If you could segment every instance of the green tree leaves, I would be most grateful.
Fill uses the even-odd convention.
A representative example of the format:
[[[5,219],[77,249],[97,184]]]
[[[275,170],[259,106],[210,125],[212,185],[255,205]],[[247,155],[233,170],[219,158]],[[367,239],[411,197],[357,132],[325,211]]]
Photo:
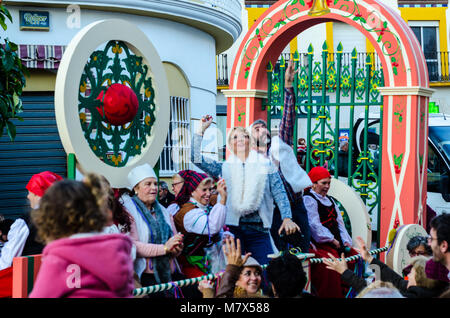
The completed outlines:
[[[17,45],[6,38],[4,40],[4,44],[0,43],[0,128],[0,138],[3,134],[5,128],[11,140],[14,140],[16,135],[16,125],[10,120],[15,119],[22,121],[24,120],[17,115],[22,112],[22,103],[20,99],[23,89],[26,83],[25,75],[29,74],[27,69],[22,63],[17,53],[18,47]],[[0,5],[0,26],[5,30],[7,29],[6,20],[12,21],[11,15],[7,9],[4,6]]]

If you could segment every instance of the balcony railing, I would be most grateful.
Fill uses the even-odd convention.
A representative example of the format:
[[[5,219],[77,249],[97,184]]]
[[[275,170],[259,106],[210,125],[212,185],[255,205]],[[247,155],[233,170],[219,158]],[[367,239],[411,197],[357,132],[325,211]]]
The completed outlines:
[[[371,52],[358,52],[356,56],[357,60],[357,65],[356,63],[357,68],[365,68],[365,64],[366,62],[367,56],[370,56],[373,64],[373,70],[378,70],[382,67],[381,62],[376,54]],[[348,53],[343,52],[342,55],[342,62],[341,60],[342,66],[351,65],[352,53],[348,52]],[[308,53],[299,53],[299,62],[301,66],[306,65],[308,60]],[[282,56],[286,61],[292,60],[292,53],[281,53],[280,60]],[[327,61],[336,61],[336,53],[328,53]]]
[[[427,64],[429,76],[429,81],[433,83],[442,82],[446,82],[450,83],[450,66],[449,51],[439,51],[437,52],[426,52],[425,56]],[[227,54],[221,54],[216,57],[216,62],[217,86],[225,86],[229,85],[228,70],[228,59]],[[364,68],[367,56],[370,55],[374,70],[378,70],[381,69],[381,62],[376,53],[370,52],[361,52],[357,54],[357,68]],[[342,58],[342,65],[351,65],[351,53],[343,53]],[[307,62],[307,53],[300,53],[300,64],[304,66]],[[292,53],[282,53],[281,56],[287,61],[292,60]],[[336,53],[329,53],[328,60],[335,60]]]
[[[216,76],[217,86],[228,86],[229,84],[228,71],[228,59],[227,54],[221,54],[216,56]]]
[[[440,51],[436,52],[426,52],[424,53],[428,69],[429,77],[430,82],[450,82],[449,69],[449,52],[445,51]]]
[[[450,82],[450,68],[449,51],[438,51],[436,52],[426,52],[424,53],[427,64],[430,82]],[[376,53],[361,52],[357,54],[357,68],[363,68],[367,57],[369,54],[375,70],[378,70],[382,67],[381,62]],[[342,65],[351,65],[351,53],[343,53]],[[307,62],[307,53],[300,53],[300,64],[303,65]],[[292,59],[292,53],[282,53],[282,57],[287,61]],[[336,53],[329,53],[328,60],[335,60]]]

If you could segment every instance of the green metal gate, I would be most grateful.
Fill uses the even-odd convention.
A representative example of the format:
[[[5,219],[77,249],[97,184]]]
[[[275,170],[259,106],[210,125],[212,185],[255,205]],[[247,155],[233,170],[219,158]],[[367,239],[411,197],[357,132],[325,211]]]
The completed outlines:
[[[322,45],[321,61],[314,60],[314,48],[310,45],[306,54],[296,52],[290,57],[298,71],[294,79],[294,92],[296,99],[296,124],[294,130],[294,145],[297,145],[297,125],[306,125],[306,152],[303,166],[307,172],[314,166],[327,164],[329,169],[335,178],[347,178],[346,183],[357,191],[368,208],[370,216],[379,209],[381,158],[383,102],[378,87],[384,86],[382,68],[374,53],[359,54],[355,49],[350,53],[343,53],[343,47],[339,43],[336,53],[330,53],[326,42]],[[286,61],[283,55],[274,67],[270,62],[267,66],[268,80],[268,97],[265,104],[268,114],[268,127],[276,119],[281,119],[284,100],[284,80]],[[340,140],[346,137],[339,134],[345,133],[348,129],[348,154],[339,151]],[[346,169],[339,169],[344,161]],[[350,159],[345,162],[345,155]]]

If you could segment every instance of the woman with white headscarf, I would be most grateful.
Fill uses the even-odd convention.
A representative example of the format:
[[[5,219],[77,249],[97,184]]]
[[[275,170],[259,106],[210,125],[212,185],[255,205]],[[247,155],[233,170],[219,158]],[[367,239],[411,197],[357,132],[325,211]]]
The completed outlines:
[[[132,216],[134,220],[132,224],[131,237],[133,238],[136,249],[137,256],[135,262],[135,271],[140,278],[141,286],[149,286],[164,283],[183,278],[175,258],[180,254],[183,247],[183,238],[181,234],[177,234],[172,217],[156,199],[158,191],[157,177],[150,165],[145,164],[135,167],[128,175],[129,187],[133,190],[131,196],[126,194],[122,195],[122,201],[126,209]]]

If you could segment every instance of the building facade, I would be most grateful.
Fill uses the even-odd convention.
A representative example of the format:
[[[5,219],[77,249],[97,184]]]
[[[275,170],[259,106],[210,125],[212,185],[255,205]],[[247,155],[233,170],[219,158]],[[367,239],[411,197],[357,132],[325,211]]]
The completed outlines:
[[[67,172],[67,159],[58,134],[54,111],[54,90],[59,63],[69,42],[84,27],[93,22],[108,19],[122,19],[134,23],[148,38],[155,47],[165,68],[170,94],[171,121],[165,148],[161,154],[159,167],[161,177],[169,177],[178,170],[189,168],[189,158],[180,158],[179,154],[189,147],[186,139],[204,113],[216,114],[216,56],[230,47],[242,31],[241,13],[242,8],[239,0],[195,0],[97,1],[2,1],[12,15],[13,23],[8,23],[7,31],[0,36],[9,39],[19,45],[19,55],[30,71],[23,97],[24,109],[23,122],[17,122],[17,136],[13,143],[5,135],[0,141],[0,174],[3,181],[0,187],[1,213],[13,217],[20,215],[27,207],[25,185],[33,174],[46,170],[51,170],[65,176]],[[212,148],[217,149],[215,142]]]

